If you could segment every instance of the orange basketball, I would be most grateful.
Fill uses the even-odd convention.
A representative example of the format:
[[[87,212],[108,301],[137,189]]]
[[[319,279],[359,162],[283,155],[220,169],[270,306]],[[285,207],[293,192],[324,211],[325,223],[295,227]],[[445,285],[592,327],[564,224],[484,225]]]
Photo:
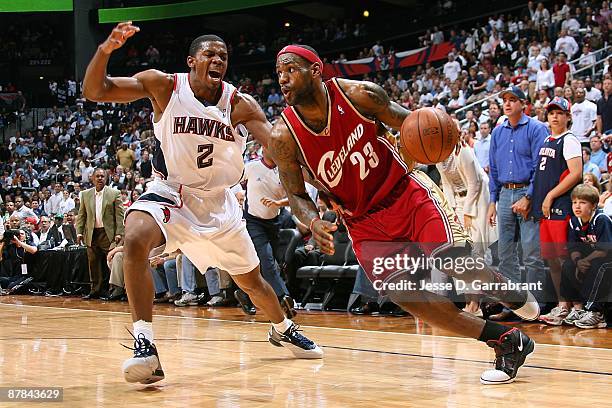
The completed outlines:
[[[445,160],[452,152],[459,140],[459,130],[455,123],[449,115],[439,109],[431,108],[421,108],[411,113],[404,121],[401,127],[400,134],[400,147],[407,156],[422,164],[434,164]]]

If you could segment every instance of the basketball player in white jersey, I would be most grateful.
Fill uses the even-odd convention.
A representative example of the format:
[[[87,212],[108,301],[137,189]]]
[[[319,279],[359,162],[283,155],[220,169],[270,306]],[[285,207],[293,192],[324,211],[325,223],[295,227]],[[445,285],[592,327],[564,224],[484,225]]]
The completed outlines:
[[[230,188],[240,181],[244,168],[242,155],[247,139],[235,129],[242,124],[262,145],[266,146],[271,127],[257,102],[249,95],[238,93],[235,87],[222,80],[227,68],[228,52],[223,39],[213,35],[200,36],[191,43],[187,60],[189,73],[168,74],[152,69],[138,73],[131,77],[108,77],[105,70],[111,54],[140,29],[129,22],[117,24],[109,36],[98,48],[87,69],[84,81],[84,96],[92,101],[125,103],[149,97],[154,109],[154,128],[157,147],[153,163],[156,177],[147,190],[130,208],[125,220],[124,263],[125,282],[134,323],[134,357],[124,361],[123,370],[127,382],[152,383],[163,379],[164,375],[153,340],[152,317],[153,285],[148,266],[149,252],[164,246],[167,253],[180,249],[200,271],[206,271],[211,265],[229,272],[237,284],[270,319],[273,324],[267,337],[274,346],[289,348],[299,358],[322,358],[323,352],[316,344],[299,333],[297,325],[285,317],[273,290],[261,276],[257,255],[244,223],[240,207]]]

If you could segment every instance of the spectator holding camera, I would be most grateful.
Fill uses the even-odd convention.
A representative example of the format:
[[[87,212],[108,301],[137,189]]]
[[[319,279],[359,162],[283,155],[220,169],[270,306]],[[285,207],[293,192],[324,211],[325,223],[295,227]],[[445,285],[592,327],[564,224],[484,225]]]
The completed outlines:
[[[6,277],[11,278],[18,277],[21,273],[21,265],[25,264],[24,259],[27,254],[32,254],[36,253],[38,249],[31,242],[27,242],[27,235],[25,231],[20,229],[9,229],[4,232],[2,241],[0,241],[0,277]]]

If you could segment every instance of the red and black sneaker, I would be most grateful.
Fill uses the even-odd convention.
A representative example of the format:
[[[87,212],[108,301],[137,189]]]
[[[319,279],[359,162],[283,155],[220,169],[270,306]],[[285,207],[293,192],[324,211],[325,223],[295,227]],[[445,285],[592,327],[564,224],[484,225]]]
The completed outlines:
[[[535,342],[517,328],[512,328],[500,336],[499,340],[491,340],[487,341],[487,345],[493,348],[496,354],[495,363],[495,369],[484,371],[481,375],[480,379],[482,384],[490,385],[511,383],[515,380],[518,370],[524,363],[527,356],[535,350]]]

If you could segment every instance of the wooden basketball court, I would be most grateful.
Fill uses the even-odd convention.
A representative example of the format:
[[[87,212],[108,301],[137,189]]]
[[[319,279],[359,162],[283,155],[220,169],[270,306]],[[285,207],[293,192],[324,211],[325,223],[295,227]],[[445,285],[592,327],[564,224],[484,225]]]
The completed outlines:
[[[0,297],[0,387],[64,387],[63,406],[200,407],[356,407],[391,406],[436,407],[440,406],[467,407],[501,406],[544,407],[609,406],[612,395],[612,330],[585,330],[551,327],[535,323],[520,326],[537,341],[536,351],[521,370],[515,384],[485,387],[479,383],[480,372],[491,367],[493,351],[479,342],[438,332],[411,318],[385,317],[359,317],[341,313],[301,312],[295,320],[326,352],[324,360],[295,360],[289,351],[271,346],[265,337],[269,326],[261,316],[246,317],[236,308],[181,308],[165,305],[155,307],[155,336],[166,378],[152,387],[125,383],[120,369],[122,361],[131,354],[118,343],[133,346],[125,327],[132,328],[127,303],[107,303],[69,298],[49,298],[22,296]],[[36,403],[9,404],[0,402],[0,406],[41,406]]]

